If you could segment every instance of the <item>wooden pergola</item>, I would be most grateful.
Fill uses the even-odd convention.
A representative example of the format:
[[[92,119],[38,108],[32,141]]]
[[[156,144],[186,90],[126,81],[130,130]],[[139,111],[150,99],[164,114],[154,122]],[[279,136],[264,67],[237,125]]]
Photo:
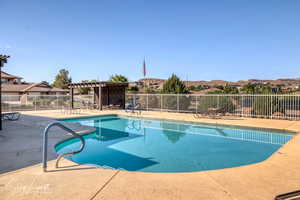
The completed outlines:
[[[97,105],[98,110],[102,110],[104,106],[119,106],[119,107],[124,109],[125,107],[125,96],[126,88],[128,87],[128,83],[105,82],[104,82],[83,82],[79,83],[73,83],[69,84],[70,93],[71,97],[71,107],[74,108],[74,89],[85,88],[92,88],[94,91],[94,95],[93,102],[94,100],[94,105]]]

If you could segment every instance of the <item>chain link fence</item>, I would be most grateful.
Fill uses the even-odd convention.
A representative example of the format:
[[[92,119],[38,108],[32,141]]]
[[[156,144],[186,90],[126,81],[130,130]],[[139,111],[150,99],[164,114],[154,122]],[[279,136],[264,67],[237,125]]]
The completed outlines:
[[[277,119],[281,119],[300,120],[300,95],[231,95],[205,94],[199,95],[169,94],[126,94],[126,105],[132,104],[133,105],[139,104],[141,110],[152,110],[174,112],[178,112],[193,113],[205,116],[209,115],[251,117]]]

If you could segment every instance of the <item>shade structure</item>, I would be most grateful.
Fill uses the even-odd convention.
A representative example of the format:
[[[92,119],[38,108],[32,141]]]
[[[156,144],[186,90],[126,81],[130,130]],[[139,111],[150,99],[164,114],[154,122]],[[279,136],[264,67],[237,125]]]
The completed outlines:
[[[128,87],[128,83],[110,82],[84,82],[80,83],[73,83],[69,84],[70,93],[71,97],[71,105],[73,109],[74,107],[74,89],[85,88],[92,88],[94,91],[94,105],[100,110],[101,110],[105,107],[116,106],[123,109],[125,108],[125,96],[126,88]]]

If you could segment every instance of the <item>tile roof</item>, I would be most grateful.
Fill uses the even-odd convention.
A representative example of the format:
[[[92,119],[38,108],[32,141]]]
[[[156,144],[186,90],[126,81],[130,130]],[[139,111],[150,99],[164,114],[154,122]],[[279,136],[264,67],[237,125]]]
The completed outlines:
[[[19,76],[12,75],[8,73],[1,71],[1,76],[2,78],[13,79],[24,79],[21,77],[17,77]]]
[[[55,88],[51,86],[47,83],[43,82],[39,83],[23,84],[2,84],[2,92],[19,92],[23,93],[28,92],[68,92],[68,90],[61,89],[59,88]]]

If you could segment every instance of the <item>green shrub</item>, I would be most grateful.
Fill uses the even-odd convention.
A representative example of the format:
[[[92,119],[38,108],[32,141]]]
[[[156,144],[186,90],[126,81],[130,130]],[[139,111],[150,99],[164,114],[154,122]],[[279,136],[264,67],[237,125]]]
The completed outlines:
[[[173,110],[177,110],[178,108],[181,110],[187,110],[190,105],[191,102],[191,98],[188,96],[179,95],[181,96],[177,97],[177,95],[173,95],[167,96],[169,95],[164,95],[163,98],[163,109]],[[166,94],[188,94],[189,92],[183,81],[180,80],[177,76],[173,74],[164,84],[161,93]],[[179,101],[179,105],[177,105],[178,103],[178,99]]]
[[[166,94],[188,94],[189,92],[183,81],[181,81],[175,74],[171,74],[173,75],[164,83],[163,88],[161,92],[161,93]]]
[[[226,112],[233,113],[236,108],[236,106],[232,103],[233,99],[229,96],[204,96],[198,98],[198,107],[197,105],[198,112],[205,112],[209,110],[210,109],[218,109],[222,111],[222,112]]]
[[[258,115],[264,115],[269,116],[267,115],[272,115],[277,112],[285,114],[283,107],[282,106],[282,104],[284,100],[280,99],[277,97],[272,97],[267,98],[266,96],[257,96],[254,101],[252,106],[253,108],[253,114]]]

